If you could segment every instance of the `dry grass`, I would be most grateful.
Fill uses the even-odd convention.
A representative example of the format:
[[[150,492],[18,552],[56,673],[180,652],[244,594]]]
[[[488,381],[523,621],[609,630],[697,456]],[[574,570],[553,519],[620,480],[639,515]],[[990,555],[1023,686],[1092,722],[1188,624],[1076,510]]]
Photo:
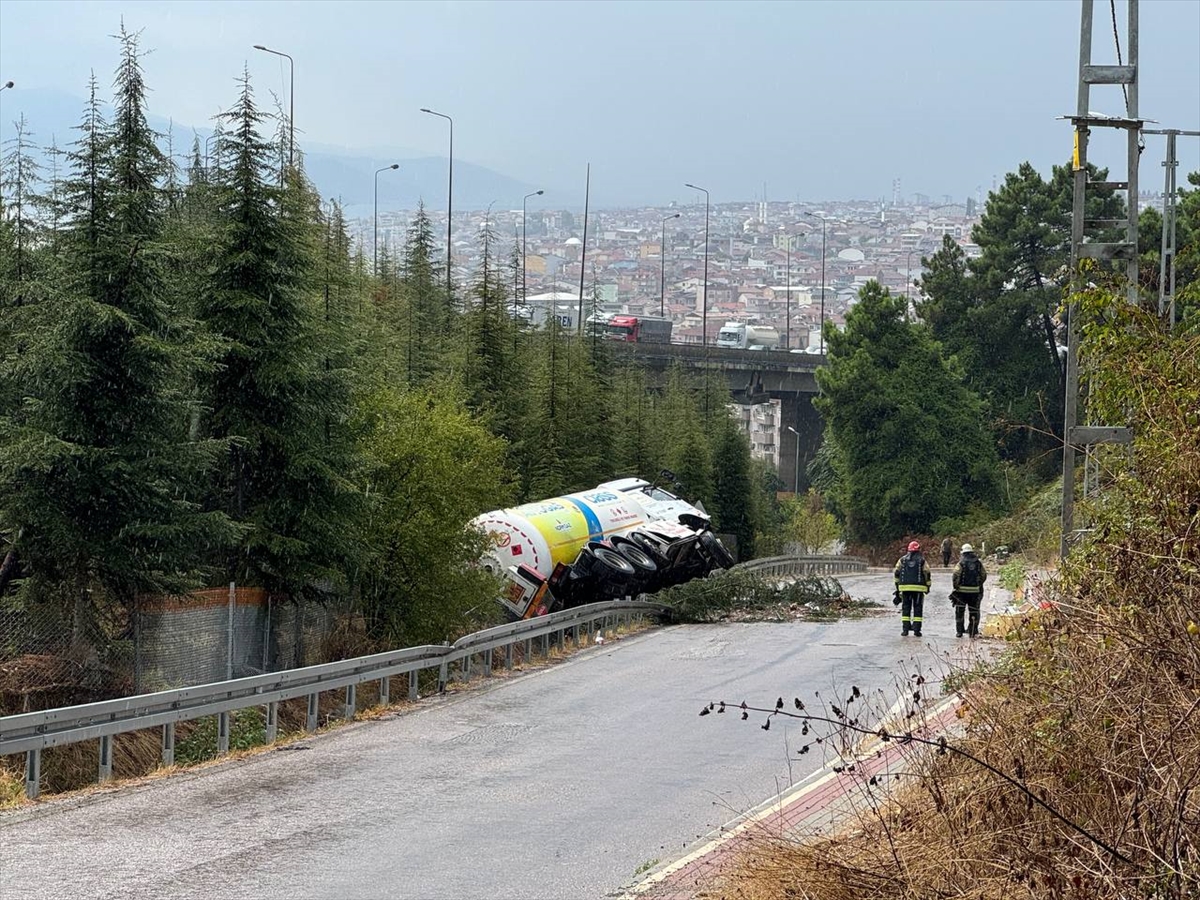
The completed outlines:
[[[1200,339],[1166,339],[1131,311],[1102,341],[1106,354],[1096,362],[1093,399],[1102,421],[1118,421],[1122,409],[1139,426],[1133,467],[1122,452],[1105,456],[1104,489],[1088,511],[1095,530],[1067,561],[1052,586],[1058,605],[1018,631],[1001,661],[965,687],[966,731],[950,742],[1015,780],[1016,784],[955,753],[910,752],[909,773],[885,798],[862,785],[859,809],[842,835],[803,842],[759,833],[750,843],[736,872],[706,894],[744,900],[845,900],[954,897],[981,900],[1039,898],[1139,898],[1159,900],[1200,897],[1200,501]],[[1057,819],[1035,797],[1062,815]]]

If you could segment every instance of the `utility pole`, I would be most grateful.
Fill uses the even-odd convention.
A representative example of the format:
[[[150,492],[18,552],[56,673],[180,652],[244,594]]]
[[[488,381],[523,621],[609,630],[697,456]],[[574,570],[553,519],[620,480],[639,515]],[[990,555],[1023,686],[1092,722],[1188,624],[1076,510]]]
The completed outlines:
[[[1163,199],[1161,250],[1160,255],[1159,298],[1158,310],[1160,318],[1168,317],[1172,330],[1176,321],[1175,294],[1175,259],[1177,242],[1176,225],[1177,188],[1176,175],[1178,164],[1176,153],[1176,139],[1179,135],[1200,136],[1200,131],[1185,131],[1177,129],[1166,129],[1162,130],[1144,129],[1142,134],[1161,134],[1166,136],[1166,156],[1162,164],[1165,169]]]
[[[1077,113],[1070,118],[1074,126],[1072,242],[1071,247],[1071,282],[1067,305],[1067,353],[1064,409],[1063,484],[1060,555],[1066,557],[1074,534],[1075,455],[1078,448],[1088,453],[1091,445],[1106,442],[1128,443],[1132,439],[1130,429],[1079,425],[1079,308],[1076,296],[1086,283],[1079,271],[1082,259],[1126,261],[1127,297],[1130,303],[1138,303],[1138,258],[1137,254],[1139,137],[1143,123],[1138,117],[1138,0],[1128,0],[1127,38],[1128,64],[1121,63],[1120,45],[1114,22],[1114,39],[1117,43],[1118,66],[1091,64],[1094,0],[1081,0],[1081,19]],[[1127,191],[1126,240],[1114,243],[1085,242],[1086,193],[1088,187]],[[1108,127],[1127,130],[1127,177],[1125,182],[1088,182],[1087,145],[1091,127]],[[1121,85],[1125,98],[1125,117],[1096,116],[1089,112],[1091,85]]]

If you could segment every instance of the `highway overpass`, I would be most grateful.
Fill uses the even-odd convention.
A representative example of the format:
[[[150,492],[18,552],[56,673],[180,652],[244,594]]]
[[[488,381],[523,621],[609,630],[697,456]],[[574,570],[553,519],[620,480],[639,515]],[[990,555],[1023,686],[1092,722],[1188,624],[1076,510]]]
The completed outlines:
[[[761,403],[773,398],[781,401],[782,423],[777,437],[780,478],[788,489],[797,484],[796,464],[799,459],[799,489],[805,490],[808,482],[806,469],[820,445],[823,423],[811,402],[819,392],[814,373],[825,361],[825,356],[776,350],[742,350],[692,344],[659,344],[612,342],[613,351],[617,360],[632,360],[655,372],[664,372],[677,363],[692,371],[718,373],[727,380],[733,399],[739,403]],[[788,431],[788,427],[794,428],[798,435]]]

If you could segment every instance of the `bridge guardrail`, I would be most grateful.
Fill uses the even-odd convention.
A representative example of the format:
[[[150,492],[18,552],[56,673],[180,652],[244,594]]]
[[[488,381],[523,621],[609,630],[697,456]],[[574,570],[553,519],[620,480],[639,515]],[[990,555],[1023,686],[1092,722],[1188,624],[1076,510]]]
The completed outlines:
[[[541,638],[548,652],[553,636],[572,631],[577,641],[581,630],[609,629],[644,616],[662,614],[666,608],[660,603],[637,601],[605,601],[472,633],[451,644],[414,647],[313,666],[154,693],[9,716],[0,718],[0,756],[26,754],[25,785],[27,798],[36,798],[40,789],[42,750],[96,738],[100,739],[98,779],[102,784],[112,778],[113,738],[120,734],[152,727],[162,727],[162,764],[173,765],[176,723],[216,714],[218,754],[228,753],[232,711],[266,705],[266,741],[271,744],[277,736],[279,702],[304,696],[308,698],[306,729],[311,732],[318,727],[319,695],[328,690],[345,689],[344,718],[355,717],[358,684],[379,680],[381,704],[390,701],[390,678],[407,673],[409,698],[416,700],[419,672],[438,668],[440,688],[448,683],[450,666],[459,662],[463,676],[470,677],[472,657],[485,653],[484,674],[491,674],[492,650],[505,648],[505,666],[513,666],[513,646],[522,642],[528,655],[533,640]]]
[[[868,570],[867,560],[857,557],[830,555],[824,556],[783,556],[749,561],[736,567],[738,571],[751,572],[772,576],[809,575],[830,575],[862,573]]]
[[[218,754],[228,753],[232,712],[256,706],[266,706],[266,743],[272,743],[277,737],[279,702],[304,696],[308,698],[306,729],[311,732],[318,727],[320,693],[330,690],[345,689],[344,718],[353,719],[357,708],[356,686],[378,680],[381,704],[390,702],[390,678],[407,674],[409,699],[417,700],[419,672],[438,668],[440,689],[448,683],[452,664],[459,664],[461,676],[470,678],[473,658],[482,654],[482,675],[491,675],[494,650],[505,649],[505,668],[513,667],[515,645],[523,644],[527,659],[534,640],[540,639],[548,653],[553,637],[571,631],[576,642],[582,630],[609,629],[649,615],[661,615],[668,610],[663,604],[639,600],[621,600],[586,605],[469,634],[452,644],[418,646],[335,662],[172,690],[9,716],[0,718],[0,756],[26,754],[25,795],[34,799],[40,791],[41,753],[44,749],[99,738],[98,780],[102,783],[112,778],[113,738],[120,734],[153,727],[162,727],[162,764],[174,763],[175,727],[178,722],[216,715]],[[851,556],[787,556],[756,560],[740,565],[736,569],[772,576],[866,572],[867,561]]]

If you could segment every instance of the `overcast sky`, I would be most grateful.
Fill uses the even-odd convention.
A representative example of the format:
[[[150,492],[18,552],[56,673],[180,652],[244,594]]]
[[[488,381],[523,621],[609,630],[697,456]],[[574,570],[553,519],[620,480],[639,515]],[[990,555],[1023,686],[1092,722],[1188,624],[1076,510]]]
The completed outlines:
[[[82,95],[91,68],[107,89],[118,56],[112,35],[123,17],[129,29],[142,29],[152,112],[188,126],[208,127],[211,115],[233,103],[236,78],[247,65],[258,90],[287,93],[286,61],[251,49],[258,42],[295,57],[295,111],[299,140],[361,148],[394,147],[445,155],[446,123],[418,112],[425,105],[455,116],[455,154],[529,183],[582,191],[585,162],[592,163],[593,203],[694,201],[685,180],[707,186],[715,202],[761,197],[808,200],[891,197],[893,178],[902,178],[902,192],[966,197],[1028,158],[1044,172],[1070,155],[1071,126],[1054,118],[1075,111],[1080,4],[1077,0],[902,0],[674,2],[576,0],[521,2],[244,2],[0,0],[0,81],[14,79],[18,87],[1,95],[6,124],[20,111],[20,89],[50,88]],[[1200,1],[1141,0],[1141,114],[1168,127],[1200,130]],[[1094,62],[1116,62],[1108,1],[1097,0]],[[1142,161],[1143,186],[1161,189],[1163,141],[1153,138]],[[1118,87],[1094,88],[1093,109],[1121,113]],[[1124,165],[1120,145],[1097,142],[1093,160],[1117,169]],[[1200,168],[1200,138],[1179,140],[1185,168]],[[1116,4],[1124,44],[1126,1]]]

